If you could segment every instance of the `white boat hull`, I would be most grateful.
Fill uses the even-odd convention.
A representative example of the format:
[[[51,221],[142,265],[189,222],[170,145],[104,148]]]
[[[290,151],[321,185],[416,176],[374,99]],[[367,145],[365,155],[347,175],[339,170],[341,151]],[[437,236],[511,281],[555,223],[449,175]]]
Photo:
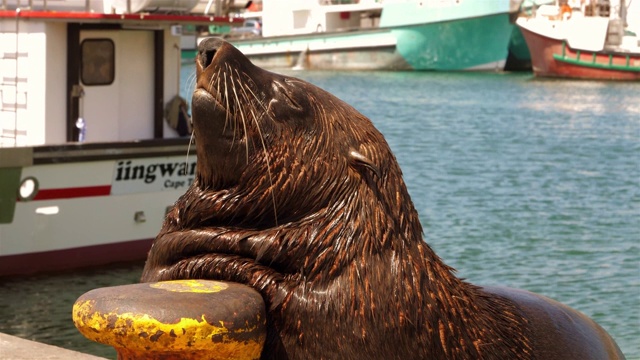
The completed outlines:
[[[1,177],[6,186],[19,189],[17,198],[4,199],[1,206],[4,214],[13,213],[10,219],[5,216],[0,224],[0,275],[62,269],[104,264],[115,261],[140,260],[145,258],[151,242],[161,227],[166,211],[188,187],[195,177],[195,154],[186,157],[186,144],[182,142],[169,147],[160,141],[156,145],[125,147],[121,144],[105,144],[101,147],[87,148],[80,146],[59,150],[55,148],[34,148],[32,165],[13,167]]]

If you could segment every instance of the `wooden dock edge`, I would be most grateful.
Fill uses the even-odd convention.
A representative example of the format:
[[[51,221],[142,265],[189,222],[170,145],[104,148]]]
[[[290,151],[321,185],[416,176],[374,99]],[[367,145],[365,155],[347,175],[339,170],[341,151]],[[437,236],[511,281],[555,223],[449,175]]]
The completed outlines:
[[[24,360],[28,359],[49,360],[104,360],[104,358],[82,353],[46,344],[24,339],[11,335],[0,333],[0,358],[4,360]]]

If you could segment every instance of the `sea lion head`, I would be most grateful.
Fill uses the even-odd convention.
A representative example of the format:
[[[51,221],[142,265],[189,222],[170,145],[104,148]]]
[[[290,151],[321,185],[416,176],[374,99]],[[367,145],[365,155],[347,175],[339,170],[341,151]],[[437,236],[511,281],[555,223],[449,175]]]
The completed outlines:
[[[294,222],[328,207],[341,206],[363,184],[374,186],[388,179],[395,161],[382,136],[373,126],[369,120],[354,109],[327,92],[302,80],[270,72],[255,66],[232,45],[218,38],[208,38],[200,46],[196,64],[197,82],[192,101],[194,131],[198,155],[197,172],[198,186],[211,192],[223,192],[236,201],[229,204],[229,214],[218,213],[217,218],[225,217],[236,226],[268,227]]]

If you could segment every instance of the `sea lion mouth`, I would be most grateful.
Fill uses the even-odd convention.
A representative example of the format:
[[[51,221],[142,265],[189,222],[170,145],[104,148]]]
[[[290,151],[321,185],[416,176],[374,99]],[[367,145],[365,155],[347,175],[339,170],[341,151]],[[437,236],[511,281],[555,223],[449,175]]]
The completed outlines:
[[[192,95],[192,106],[193,114],[192,114],[194,125],[201,124],[206,118],[207,126],[205,127],[199,125],[195,135],[198,139],[203,139],[208,136],[218,138],[221,140],[231,141],[236,140],[236,134],[233,127],[229,123],[229,119],[231,115],[229,111],[221,101],[221,97],[216,93],[212,93],[202,88],[197,88]]]
[[[237,126],[235,121],[241,105],[233,97],[238,81],[228,63],[228,58],[225,54],[226,43],[215,39],[205,39],[199,48],[199,52],[196,58],[196,75],[197,79],[196,88],[192,96],[192,107],[195,135],[197,139],[235,140],[243,138],[242,128]]]

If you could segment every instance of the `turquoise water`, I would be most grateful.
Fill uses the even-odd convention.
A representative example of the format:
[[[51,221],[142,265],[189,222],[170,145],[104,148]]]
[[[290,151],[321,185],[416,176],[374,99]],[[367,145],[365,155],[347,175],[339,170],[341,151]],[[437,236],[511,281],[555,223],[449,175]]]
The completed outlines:
[[[534,80],[529,74],[361,72],[351,73],[319,72],[290,72],[330,91],[370,117],[386,137],[399,161],[413,200],[421,216],[426,240],[447,263],[458,270],[458,275],[478,284],[519,287],[550,296],[591,316],[611,333],[629,359],[640,359],[640,115],[640,84]],[[92,288],[135,282],[140,277],[141,263],[62,274],[0,280],[0,331],[87,352],[113,357],[112,350],[84,339],[76,332],[70,319],[71,306],[77,297]],[[188,88],[192,68],[185,68],[182,75]]]

